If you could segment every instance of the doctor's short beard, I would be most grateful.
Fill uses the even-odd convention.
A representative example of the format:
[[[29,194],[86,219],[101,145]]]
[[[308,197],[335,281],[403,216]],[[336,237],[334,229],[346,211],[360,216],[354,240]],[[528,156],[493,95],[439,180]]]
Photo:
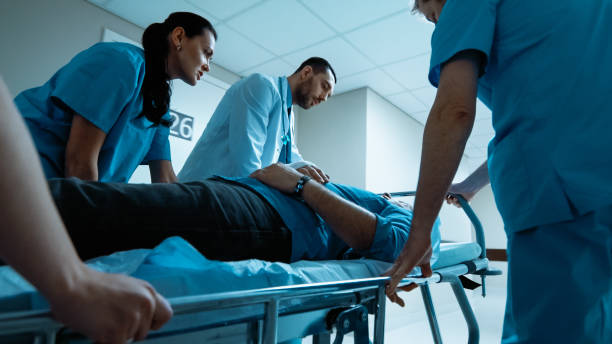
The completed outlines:
[[[313,97],[311,97],[310,92],[311,92],[314,80],[315,79],[311,78],[298,86],[295,93],[296,99],[296,104],[304,109],[309,109],[312,105],[312,101]]]

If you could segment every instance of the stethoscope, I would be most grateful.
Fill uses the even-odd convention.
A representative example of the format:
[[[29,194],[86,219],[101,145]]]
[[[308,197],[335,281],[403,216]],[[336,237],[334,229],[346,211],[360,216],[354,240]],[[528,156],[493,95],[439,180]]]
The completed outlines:
[[[290,107],[287,112],[287,119],[289,123],[290,129],[289,131],[286,130],[285,119],[282,120],[282,129],[283,135],[281,136],[281,140],[285,154],[286,163],[289,163],[290,157],[290,144],[291,140],[290,135],[291,126],[290,125],[291,121],[290,112]],[[286,92],[285,88],[285,84],[281,82],[281,92]]]
[[[284,135],[281,136],[281,141],[283,145],[283,150],[285,153],[285,159],[284,163],[288,163],[287,164],[291,162],[290,159],[291,152],[290,141],[291,141],[290,136],[289,137],[290,132],[286,131],[285,121],[283,120],[282,128],[283,130]],[[290,122],[290,115],[288,110],[287,115]]]

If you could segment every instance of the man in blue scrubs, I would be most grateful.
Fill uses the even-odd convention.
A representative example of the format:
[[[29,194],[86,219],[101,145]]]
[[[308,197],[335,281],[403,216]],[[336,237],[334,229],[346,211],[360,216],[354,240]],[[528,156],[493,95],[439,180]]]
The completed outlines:
[[[508,237],[509,272],[507,305],[502,343],[612,343],[612,160],[608,130],[612,127],[612,88],[608,77],[612,74],[612,0],[533,0],[417,0],[414,7],[437,25],[432,37],[432,54],[429,78],[438,92],[425,129],[421,170],[410,236],[400,256],[388,274],[392,276],[387,295],[394,301],[398,300],[395,287],[407,271],[418,265],[428,272],[429,231],[455,173],[474,121],[476,96],[492,110],[495,136],[489,145],[488,174],[480,172],[468,182],[474,191],[486,183],[489,177]]]
[[[180,181],[201,181],[214,175],[220,175],[232,177],[245,177],[256,170],[277,162],[289,164],[320,182],[328,182],[328,176],[312,163],[305,161],[299,153],[293,135],[295,117],[291,106],[297,105],[304,109],[308,109],[326,100],[332,95],[336,80],[335,72],[331,66],[324,58],[312,57],[302,63],[295,73],[287,77],[270,77],[260,74],[251,75],[233,85],[226,93],[217,107],[204,132],[191,153],[178,176]]]

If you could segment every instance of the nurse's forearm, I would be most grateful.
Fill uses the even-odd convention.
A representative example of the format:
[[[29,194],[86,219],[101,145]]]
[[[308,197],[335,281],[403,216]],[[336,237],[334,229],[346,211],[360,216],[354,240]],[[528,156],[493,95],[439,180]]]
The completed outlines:
[[[67,289],[84,268],[67,234],[49,193],[47,184],[35,149],[29,133],[19,115],[5,86],[0,78],[0,160],[6,162],[0,170],[0,213],[3,223],[0,227],[0,256],[40,290],[45,296],[50,297],[56,292],[61,292]]]
[[[165,160],[157,160],[149,162],[149,167],[151,178],[151,183],[176,183],[178,180],[174,171],[171,161]]]
[[[97,164],[90,162],[84,162],[73,159],[69,160],[67,158],[65,169],[65,178],[75,177],[82,180],[97,181],[98,179],[98,175]]]
[[[76,177],[83,180],[98,181],[98,159],[100,151],[106,138],[106,133],[84,118],[76,113],[73,113],[73,118],[65,154],[65,177]]]
[[[414,215],[412,227],[416,229],[431,229],[442,204],[445,195],[453,179],[462,156],[465,145],[473,123],[473,117],[461,113],[449,114],[437,113],[433,109],[426,126],[424,136],[420,171],[414,207]],[[454,117],[451,121],[443,117]]]
[[[425,128],[419,178],[414,207],[414,214],[411,229],[418,231],[425,230],[430,231],[458,167],[468,138],[474,123],[479,65],[479,55],[471,52],[461,53],[443,67],[436,99]]]
[[[338,196],[318,182],[310,181],[304,186],[303,193],[303,197],[305,201],[315,212],[321,216],[334,232],[337,235],[353,249],[362,250],[369,249],[373,241],[376,231],[376,218],[374,214],[361,207]]]

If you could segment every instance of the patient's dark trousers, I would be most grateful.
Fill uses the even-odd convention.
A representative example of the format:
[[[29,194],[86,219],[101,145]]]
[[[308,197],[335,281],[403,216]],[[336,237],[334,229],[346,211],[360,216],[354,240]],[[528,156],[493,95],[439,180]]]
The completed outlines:
[[[53,179],[49,181],[50,190],[71,238],[81,258],[86,259],[123,250],[142,248],[151,248],[170,236],[179,236],[187,240],[207,258],[222,260],[238,260],[251,258],[289,262],[291,254],[291,234],[274,208],[256,193],[241,185],[214,179],[200,182],[169,184],[132,184],[87,182],[72,178],[68,179]]]

